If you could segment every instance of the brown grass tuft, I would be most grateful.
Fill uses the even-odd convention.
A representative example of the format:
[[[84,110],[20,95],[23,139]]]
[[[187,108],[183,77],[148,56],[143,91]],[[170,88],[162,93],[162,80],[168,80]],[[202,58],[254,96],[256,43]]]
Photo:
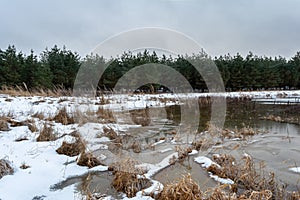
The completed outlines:
[[[0,162],[0,180],[3,176],[8,175],[10,175],[14,173],[14,169],[11,167],[10,162],[4,159],[1,159]]]
[[[103,127],[103,135],[107,137],[111,140],[113,140],[117,138],[118,138],[118,134],[115,132],[113,128],[109,127]]]
[[[214,164],[207,168],[207,171],[222,178],[229,178],[235,182],[234,192],[241,198],[237,199],[243,199],[242,197],[246,197],[244,199],[255,200],[264,199],[286,199],[289,194],[284,188],[283,186],[276,181],[274,173],[266,173],[263,169],[262,163],[259,168],[256,167],[252,159],[249,155],[245,155],[241,161],[237,161],[233,156],[225,154],[220,155],[214,155],[213,159],[218,165]]]
[[[189,157],[189,153],[193,152],[192,151],[192,148],[191,147],[187,147],[175,146],[175,149],[177,153],[178,151],[178,156],[177,161],[182,162],[187,158]]]
[[[23,121],[19,121],[9,118],[8,117],[7,122],[10,123],[11,128],[12,127],[24,126],[28,126],[28,129],[32,132],[37,132],[38,130],[38,129],[35,124],[34,120],[30,119],[25,120]]]
[[[135,196],[137,192],[141,190],[150,186],[150,181],[144,177],[140,177],[139,175],[145,174],[147,170],[143,168],[135,166],[139,163],[136,160],[129,158],[126,159],[122,160],[112,164],[109,167],[109,171],[113,171],[114,177],[112,184],[112,185],[117,191],[122,192],[123,192],[130,198]]]
[[[104,108],[100,106],[97,111],[96,113],[99,119],[100,118],[101,118],[103,122],[110,123],[115,123],[116,121],[116,120],[113,115],[112,111],[108,109],[104,109]]]
[[[92,168],[96,166],[103,165],[100,160],[97,159],[92,153],[88,152],[82,151],[78,158],[77,159],[77,164],[81,166],[86,166],[90,168]]]
[[[25,126],[32,122],[31,120],[19,121],[17,121],[13,119],[8,119],[7,122],[10,123],[11,128],[12,127]]]
[[[298,190],[297,192],[295,191],[293,192],[292,192],[291,196],[291,200],[299,200],[300,198],[300,193]]]
[[[269,115],[267,116],[261,117],[260,119],[273,121],[277,122],[286,123],[298,124],[299,126],[300,122],[300,118],[295,116],[285,117],[287,116],[280,117],[282,116]]]
[[[149,108],[146,108],[144,109],[130,110],[130,115],[133,122],[138,125],[144,126],[148,126],[151,122],[150,114],[149,112]]]
[[[40,133],[36,140],[39,142],[46,141],[55,141],[57,139],[54,133],[53,132],[53,128],[45,123],[41,131],[40,132]]]
[[[131,147],[134,153],[139,153],[143,150],[142,149],[140,141],[136,140],[135,139],[131,145]]]
[[[32,117],[37,118],[40,120],[43,120],[45,118],[44,114],[40,112],[37,112],[33,114]]]
[[[73,143],[68,143],[64,141],[63,141],[62,145],[55,151],[59,154],[63,154],[69,156],[76,156],[78,155],[85,150],[85,146],[83,142],[82,142],[80,138],[77,138],[75,142]]]
[[[112,185],[118,192],[124,192],[127,196],[127,197],[131,198],[135,196],[137,192],[141,190],[150,186],[150,182],[148,179],[144,178],[139,178],[137,174],[133,173],[126,172],[122,171],[118,171],[114,173],[114,177]]]
[[[101,92],[100,101],[95,103],[95,105],[103,105],[111,103],[110,102],[108,98],[105,98],[104,94],[102,93]]]
[[[74,118],[72,115],[71,117],[69,116],[65,107],[63,107],[63,108],[59,110],[59,112],[50,120],[52,120],[58,123],[62,123],[63,125],[74,124],[75,122]]]
[[[220,136],[220,137],[223,141],[225,138],[230,139],[237,138],[246,140],[244,139],[248,139],[246,138],[259,134],[263,133],[267,133],[259,130],[254,129],[248,126],[244,126],[244,127],[240,129],[236,128],[234,130],[226,129],[221,129],[217,127],[209,122],[208,122],[207,126],[207,130],[210,135],[213,136]]]
[[[202,200],[203,198],[203,194],[198,184],[192,180],[191,175],[187,174],[177,182],[172,183],[168,184],[164,187],[162,191],[155,199],[159,200],[163,200],[167,199],[172,200]]]
[[[21,164],[23,165],[20,166],[21,169],[26,169],[31,167],[28,165],[27,166],[25,162]]]
[[[8,124],[6,120],[4,120],[0,119],[0,131],[9,131],[10,130]]]
[[[201,140],[196,140],[192,142],[192,146],[195,150],[199,151],[203,150],[207,150],[211,145],[213,145],[212,141],[210,141],[206,139],[199,139]]]
[[[29,130],[32,132],[37,132],[38,130],[37,125],[36,127],[35,123],[30,123],[27,125]]]

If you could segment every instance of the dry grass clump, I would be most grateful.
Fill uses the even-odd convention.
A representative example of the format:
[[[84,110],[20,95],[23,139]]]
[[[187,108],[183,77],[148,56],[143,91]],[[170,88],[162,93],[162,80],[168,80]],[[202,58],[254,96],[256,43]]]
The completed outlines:
[[[75,142],[71,143],[69,143],[65,141],[63,141],[62,145],[55,151],[59,154],[63,154],[69,156],[76,156],[78,155],[85,150],[85,145],[80,138],[77,138]]]
[[[25,163],[21,163],[23,164],[19,167],[22,169],[27,169],[31,167],[28,165],[24,162]]]
[[[119,135],[113,128],[109,127],[103,127],[103,135],[107,137],[112,141],[109,145],[109,150],[113,152],[120,152],[121,149],[125,149],[127,150],[131,149],[136,153],[140,153],[142,149],[142,147],[140,141],[136,140],[133,140],[131,143],[131,138],[133,138],[129,135]]]
[[[227,129],[229,128],[223,129],[221,129],[214,125],[215,124],[208,123],[207,126],[207,132],[212,136],[220,136],[220,137],[223,141],[225,138],[228,139],[238,138],[241,139],[246,139],[247,137],[256,135],[262,133],[260,130],[256,130],[248,126],[241,128],[240,129],[236,128],[233,130]]]
[[[205,97],[200,97],[198,98],[198,102],[200,106],[203,105],[210,105],[212,102],[211,97],[207,96]]]
[[[131,150],[131,148],[134,153],[140,153],[142,150],[142,146],[141,142],[137,139],[134,139],[133,136],[127,134],[121,135],[116,135],[114,131],[110,131],[105,135],[108,137],[112,140],[109,144],[108,147],[108,149],[112,152],[116,154],[118,154],[123,150]]]
[[[260,168],[256,167],[252,159],[249,155],[245,155],[241,161],[242,162],[238,162],[233,156],[225,154],[221,155],[214,155],[213,159],[217,164],[213,164],[207,168],[207,171],[222,178],[228,178],[234,181],[234,183],[231,188],[231,192],[236,194],[239,200],[240,199],[286,199],[289,194],[284,188],[283,186],[276,181],[274,173],[267,173],[263,170],[263,166],[261,163]]]
[[[30,119],[25,120],[23,121],[19,121],[9,118],[8,117],[6,121],[10,124],[11,127],[26,126],[28,126],[28,129],[32,132],[37,132],[38,130],[38,129],[35,124],[34,120]]]
[[[300,118],[295,116],[291,117],[283,117],[272,115],[268,115],[270,116],[265,116],[260,118],[260,119],[273,121],[278,122],[285,123],[300,124]]]
[[[226,97],[226,101],[228,104],[237,103],[241,103],[249,101],[251,101],[251,98],[247,96],[233,97],[229,97],[215,96],[209,97],[211,96],[206,96],[202,97],[198,97],[198,102],[199,106],[207,106],[213,104],[211,103],[224,102]]]
[[[131,149],[132,149],[134,153],[140,153],[142,151],[142,147],[140,141],[136,140],[134,140],[131,145]]]
[[[119,192],[123,192],[130,198],[135,196],[137,192],[141,190],[150,186],[150,181],[141,175],[147,172],[146,171],[146,170],[140,167],[135,166],[139,163],[138,162],[130,158],[125,159],[112,164],[109,167],[109,171],[113,171],[114,177],[112,184],[113,187]]]
[[[53,128],[49,125],[46,123],[45,123],[41,131],[40,132],[40,133],[36,140],[39,142],[46,141],[55,141],[57,138],[53,131]]]
[[[36,127],[35,123],[30,123],[27,125],[29,130],[32,132],[37,132],[38,130],[37,125]]]
[[[219,185],[221,186],[217,186],[211,189],[207,189],[205,192],[205,196],[207,197],[203,199],[208,200],[250,200],[248,199],[243,197],[239,198],[237,198],[235,193],[232,193],[228,194],[228,192],[227,185]],[[231,187],[230,185],[229,188]]]
[[[176,99],[174,98],[169,98],[165,97],[163,98],[159,98],[159,101],[162,103],[166,103],[164,104],[171,102],[175,103],[176,101]],[[155,99],[156,97],[153,98],[149,100],[154,100],[154,101],[158,99]]]
[[[208,133],[212,136],[217,136],[221,134],[222,133],[222,129],[218,127],[214,124],[210,122],[209,122],[205,125],[207,126],[206,129]]]
[[[11,167],[10,162],[4,159],[0,159],[0,180],[3,176],[8,175],[10,175],[14,173],[14,169]]]
[[[0,131],[9,131],[10,129],[9,127],[27,126],[28,126],[29,130],[33,132],[37,132],[38,130],[35,124],[34,120],[30,119],[29,119],[22,121],[18,121],[7,116],[7,117],[2,116],[1,118],[0,116]]]
[[[110,102],[108,98],[105,98],[104,94],[102,93],[101,92],[100,101],[95,103],[95,105],[103,105],[111,103]]]
[[[11,128],[12,127],[24,126],[28,126],[28,124],[33,123],[35,122],[32,120],[19,121],[9,118],[8,117],[7,122],[10,123]]]
[[[95,112],[88,109],[89,110],[83,111],[82,111],[78,109],[76,109],[73,113],[73,115],[72,113],[74,119],[77,124],[78,122],[78,125],[82,125],[86,123],[91,123],[91,122],[95,123],[99,123],[100,122],[96,115],[95,116]]]
[[[196,140],[192,142],[192,145],[193,149],[198,150],[196,151],[207,150],[211,145],[212,147],[213,143],[211,140],[205,139],[199,139],[201,140]]]
[[[247,136],[251,136],[255,135],[259,133],[259,131],[255,131],[253,128],[249,127],[244,127],[240,129],[238,133],[242,135],[243,137]]]
[[[139,162],[131,158],[125,158],[123,159],[118,161],[111,164],[108,168],[109,171],[113,171],[114,172],[118,171],[122,171],[126,172],[139,174],[141,175],[146,173],[147,171],[148,170],[141,167],[137,167],[138,164],[140,164]]]
[[[295,191],[291,193],[291,200],[299,200],[300,198],[300,193],[298,190],[297,192]]]
[[[115,123],[116,121],[116,120],[113,115],[112,111],[108,109],[104,109],[104,108],[100,106],[97,111],[96,113],[99,119],[100,118],[104,121],[102,122],[109,123]]]
[[[178,160],[179,162],[183,162],[185,158],[187,158],[192,151],[192,149],[193,148],[189,147],[184,148],[180,146],[176,146],[175,149],[177,153],[178,151]]]
[[[43,120],[45,117],[43,113],[41,112],[37,112],[33,114],[32,117],[37,118],[40,120]]]
[[[115,132],[113,128],[109,127],[103,127],[103,135],[107,137],[111,140],[113,140],[117,138],[118,138],[118,134]]]
[[[283,120],[280,116],[271,115],[267,116],[266,116],[261,119],[269,120],[277,122],[283,122]]]
[[[10,130],[8,124],[8,122],[6,120],[0,119],[0,131],[9,131]]]
[[[237,194],[234,190],[234,185],[220,185],[213,188],[209,188],[205,191],[202,191],[197,183],[193,181],[190,174],[183,176],[179,181],[172,183],[166,185],[160,193],[156,195],[151,195],[157,200],[166,200],[164,199],[173,200],[183,200],[187,199],[192,200],[233,200],[260,200],[283,199],[287,198],[275,198],[270,190],[267,189],[259,191],[248,191],[243,194]],[[286,199],[293,199],[293,194],[296,198],[299,193],[295,192],[291,195],[291,197]]]
[[[144,126],[148,126],[150,124],[151,120],[148,106],[147,108],[143,109],[131,110],[129,111],[130,113],[131,118],[134,123],[138,125]]]
[[[77,164],[81,166],[87,166],[88,168],[92,168],[96,166],[103,165],[101,161],[97,158],[90,152],[88,152],[82,151],[77,159]]]
[[[137,192],[150,186],[150,181],[144,177],[140,179],[136,173],[131,173],[122,171],[118,171],[114,173],[114,178],[112,184],[113,187],[119,192],[124,192],[127,196],[127,197],[131,198],[135,196]]]
[[[74,118],[73,116],[69,116],[65,107],[63,107],[63,108],[59,110],[59,112],[50,120],[52,120],[58,123],[62,123],[63,125],[74,124],[75,122]]]
[[[207,168],[207,171],[221,178],[229,178],[234,181],[234,184],[228,185],[228,184],[216,186],[216,187],[207,189],[206,191],[201,191],[198,185],[192,180],[190,175],[185,176],[177,182],[166,185],[158,195],[153,195],[154,198],[159,200],[166,199],[172,200],[189,199],[214,200],[278,200],[284,199],[295,200],[299,200],[300,195],[299,191],[286,191],[285,187],[275,180],[275,173],[268,173],[264,171],[262,165],[257,169],[251,157],[247,155],[244,156],[242,160],[238,162],[233,156],[225,154],[221,155],[214,155],[213,159],[216,163]]]
[[[242,138],[242,135],[238,133],[240,132],[237,130],[234,131],[229,129],[223,129],[221,132],[221,138],[223,139],[227,138],[228,139],[238,138]]]
[[[195,182],[192,179],[190,174],[184,176],[177,182],[172,183],[168,184],[163,188],[162,192],[158,194],[155,198],[155,199],[160,200],[203,200],[203,193],[200,189],[199,185]]]

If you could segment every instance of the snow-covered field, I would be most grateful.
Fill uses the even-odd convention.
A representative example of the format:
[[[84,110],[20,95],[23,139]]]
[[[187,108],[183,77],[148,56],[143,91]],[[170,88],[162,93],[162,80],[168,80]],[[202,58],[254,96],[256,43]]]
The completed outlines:
[[[107,124],[90,124],[98,129],[89,130],[89,123],[82,125],[76,123],[68,125],[64,125],[51,121],[50,123],[55,133],[60,136],[58,140],[47,142],[36,142],[39,132],[32,132],[26,125],[12,127],[9,122],[9,131],[0,131],[0,159],[8,160],[14,169],[13,175],[6,175],[0,179],[0,199],[5,200],[34,199],[83,199],[73,185],[69,186],[60,190],[54,191],[50,189],[53,185],[74,176],[79,176],[90,171],[106,171],[108,166],[98,166],[90,169],[76,164],[77,156],[72,157],[57,154],[56,151],[61,145],[63,141],[71,141],[75,139],[69,134],[77,130],[88,143],[88,147],[92,149],[95,142],[95,135],[102,133],[102,128]],[[300,91],[266,91],[262,92],[236,92],[221,94],[206,94],[202,93],[190,94],[167,94],[145,95],[108,95],[109,103],[104,105],[98,105],[100,98],[89,99],[70,97],[16,97],[0,94],[0,117],[7,117],[20,122],[27,120],[31,120],[39,130],[42,129],[46,119],[52,117],[61,109],[65,107],[69,113],[79,112],[96,112],[99,106],[116,111],[121,111],[141,108],[145,108],[146,106],[161,107],[168,105],[179,104],[178,98],[190,98],[213,95],[231,97],[269,98],[300,97]],[[149,169],[145,176],[150,179],[156,173],[169,165],[169,159],[178,154],[172,152],[158,163],[143,163]],[[152,180],[152,186],[143,192],[138,192],[135,199],[152,199],[143,195],[163,187],[159,182]],[[124,130],[135,126],[117,122],[108,125],[118,131]],[[205,166],[211,162],[207,157],[199,157],[195,160]],[[219,180],[217,176],[213,178],[224,183],[231,183],[231,180]],[[300,173],[299,168],[292,168],[289,170]],[[25,164],[30,167],[26,169],[21,169],[20,166]],[[44,118],[39,119],[35,114],[42,114]],[[98,138],[98,143],[108,138]],[[16,141],[21,138],[26,138],[26,140]],[[160,101],[165,98],[170,100]],[[160,153],[165,153],[169,151],[163,151]],[[106,159],[104,154],[102,159]]]

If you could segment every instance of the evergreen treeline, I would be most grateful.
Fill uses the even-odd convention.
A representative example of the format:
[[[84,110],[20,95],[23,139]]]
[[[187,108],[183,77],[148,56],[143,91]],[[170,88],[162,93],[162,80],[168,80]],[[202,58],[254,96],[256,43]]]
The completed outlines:
[[[125,52],[121,56],[107,60],[97,55],[89,55],[82,59],[78,54],[68,50],[64,47],[61,49],[56,46],[49,50],[47,49],[38,56],[32,52],[28,55],[18,52],[14,46],[10,46],[5,50],[0,50],[0,86],[18,86],[26,84],[26,87],[30,89],[39,88],[48,88],[59,87],[67,89],[72,89],[78,70],[82,64],[93,72],[93,70],[97,70],[97,66],[109,63],[109,65],[99,82],[99,87],[103,89],[112,89],[122,75],[131,69],[137,66],[149,63],[157,63],[167,65],[173,68],[182,74],[190,83],[195,90],[206,91],[206,84],[201,76],[195,69],[191,63],[210,58],[205,53],[201,52],[198,54],[190,56],[184,56],[180,55],[175,58],[165,55],[159,56],[154,52],[145,51],[141,53],[134,54],[130,52]],[[212,59],[217,66],[223,79],[226,90],[231,91],[247,90],[270,89],[300,89],[300,52],[288,60],[282,57],[261,57],[249,52],[247,56],[243,58],[239,53],[233,56],[227,55],[216,57]],[[160,88],[160,86],[153,84],[154,88]]]

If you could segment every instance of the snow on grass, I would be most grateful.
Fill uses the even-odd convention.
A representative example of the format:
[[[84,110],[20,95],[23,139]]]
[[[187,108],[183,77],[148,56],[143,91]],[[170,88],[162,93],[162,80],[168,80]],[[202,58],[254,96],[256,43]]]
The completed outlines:
[[[224,179],[226,178],[221,178],[216,175],[211,175],[213,174],[209,173],[209,176],[215,180],[216,181],[222,184],[235,184],[233,183],[235,182],[230,179],[228,178]]]
[[[213,162],[210,158],[204,156],[200,156],[198,157],[197,157],[193,160],[196,162],[200,164],[201,164],[202,167],[207,168],[213,164],[215,164],[220,167],[217,163]]]
[[[162,139],[160,140],[157,142],[156,142],[150,146],[156,146],[165,142],[167,141],[164,139]]]
[[[194,161],[200,164],[203,168],[207,168],[211,166],[211,165],[215,165],[216,167],[220,168],[222,167],[218,164],[214,162],[209,158],[204,156],[199,156],[194,159]],[[213,174],[209,172],[209,176],[215,180],[216,181],[222,184],[234,184],[234,181],[230,180],[232,179],[226,178],[227,179],[219,177],[217,175],[213,175]]]
[[[193,149],[191,153],[187,154],[189,155],[192,156],[190,155],[195,155],[199,153],[197,150]]]
[[[150,178],[158,172],[167,167],[170,166],[170,159],[176,158],[178,157],[178,153],[176,152],[171,154],[165,158],[160,162],[155,164],[149,163],[145,163],[137,165],[137,167],[140,167],[148,170],[148,171],[145,175],[146,178]]]

